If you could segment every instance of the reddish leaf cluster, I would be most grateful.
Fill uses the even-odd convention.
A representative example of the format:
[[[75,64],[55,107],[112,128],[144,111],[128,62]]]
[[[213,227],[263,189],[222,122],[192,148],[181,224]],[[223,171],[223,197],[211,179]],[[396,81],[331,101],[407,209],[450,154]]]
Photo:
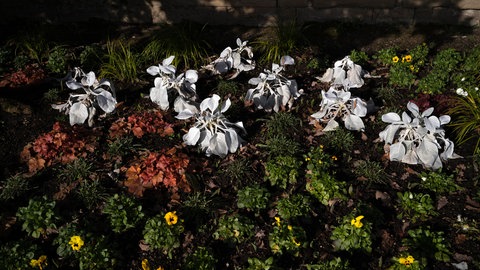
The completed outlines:
[[[50,132],[41,135],[32,143],[27,144],[21,153],[21,160],[27,163],[29,168],[29,173],[34,173],[46,167],[59,162],[65,164],[70,162],[79,157],[84,157],[95,150],[95,136],[90,132],[90,136],[80,136],[75,129],[68,129],[61,126],[59,122],[56,122]]]
[[[4,87],[7,86],[12,88],[35,83],[42,81],[46,76],[44,70],[40,68],[37,64],[31,64],[24,67],[26,68],[14,72],[10,74],[5,76],[5,77],[0,83],[0,87]]]
[[[150,153],[139,161],[133,163],[128,169],[124,168],[125,174],[127,178],[124,182],[124,185],[127,186],[129,191],[137,196],[142,196],[145,189],[150,188],[157,187],[161,185],[169,189],[172,193],[176,193],[180,189],[186,192],[190,192],[190,187],[188,184],[185,173],[189,163],[189,159],[186,154],[178,152],[176,148],[171,148],[171,149],[162,153]]]
[[[137,138],[141,138],[144,134],[149,133],[154,134],[158,134],[162,137],[172,135],[174,132],[171,124],[164,121],[162,113],[159,111],[152,111],[150,112],[145,112],[141,114],[133,114],[127,117],[125,122],[125,118],[121,118],[114,122],[110,128],[110,138],[115,138],[123,136],[132,132]]]

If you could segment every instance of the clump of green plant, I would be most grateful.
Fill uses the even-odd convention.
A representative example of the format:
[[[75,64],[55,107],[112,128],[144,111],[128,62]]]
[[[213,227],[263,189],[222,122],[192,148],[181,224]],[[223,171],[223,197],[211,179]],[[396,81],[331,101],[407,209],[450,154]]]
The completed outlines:
[[[382,101],[390,106],[391,106],[395,105],[398,101],[400,97],[398,90],[391,86],[383,86],[377,89],[378,93],[378,97],[382,99]]]
[[[50,104],[60,99],[60,95],[61,91],[59,88],[50,88],[50,89],[46,91],[43,95],[42,100],[43,101],[46,103]]]
[[[231,215],[225,215],[221,217],[218,221],[218,226],[216,230],[213,234],[214,239],[225,241],[228,243],[241,243],[247,240],[253,236],[254,230],[254,226],[251,221],[247,218],[243,216],[236,214]]]
[[[267,139],[271,139],[280,134],[289,138],[294,138],[300,134],[297,133],[301,130],[302,124],[301,119],[291,113],[287,112],[279,112],[274,114],[267,120],[266,125],[266,135]]]
[[[308,197],[301,194],[294,194],[292,196],[280,199],[277,204],[278,215],[284,219],[289,219],[302,216],[307,216],[310,211],[310,201]]]
[[[383,166],[379,162],[375,161],[365,160],[358,160],[354,165],[353,171],[356,176],[361,180],[367,182],[369,187],[373,183],[383,183],[387,180],[388,176],[384,170]]]
[[[337,258],[327,261],[322,261],[317,264],[312,264],[306,265],[306,269],[309,270],[351,270],[352,268],[347,260],[342,260],[342,258],[338,257]]]
[[[176,212],[167,212],[163,217],[158,215],[147,220],[144,228],[143,233],[144,242],[152,249],[156,250],[160,250],[166,254],[171,260],[173,250],[179,247],[181,243],[180,240],[180,235],[184,232],[183,222],[177,218]]]
[[[68,67],[67,66],[70,56],[68,51],[65,47],[61,46],[56,46],[49,53],[47,62],[46,67],[49,71],[55,74],[64,74]]]
[[[282,221],[280,217],[275,217],[275,221],[273,224],[273,229],[270,233],[268,238],[271,251],[275,254],[281,255],[285,251],[295,256],[300,256],[300,249],[306,245],[305,241],[306,237],[306,234],[303,228],[299,226],[292,226],[286,222]]]
[[[121,233],[133,228],[137,225],[144,216],[144,214],[142,211],[142,206],[137,203],[132,197],[126,195],[120,194],[115,194],[106,200],[105,206],[102,211],[107,217],[109,221],[111,227],[113,231],[117,233]]]
[[[45,196],[40,198],[30,199],[28,205],[24,207],[19,207],[17,211],[16,215],[19,221],[22,222],[22,230],[28,233],[28,235],[34,238],[39,238],[48,234],[50,229],[56,229],[57,227],[56,223],[59,219],[55,212],[56,201],[50,200]]]
[[[101,184],[100,180],[96,179],[91,180],[87,179],[83,179],[79,184],[75,190],[76,195],[83,203],[88,209],[93,210],[103,201],[106,199],[106,194],[105,189]]]
[[[296,183],[299,176],[299,172],[302,164],[303,163],[294,157],[290,156],[279,156],[269,160],[265,165],[265,179],[270,181],[271,185],[284,189],[288,186],[286,185]]]
[[[437,194],[448,193],[457,191],[463,188],[456,184],[453,175],[448,175],[439,171],[431,171],[427,172],[421,172],[419,176],[420,176],[421,181],[418,185],[423,188],[436,193]]]
[[[203,225],[210,219],[212,212],[214,200],[214,196],[218,193],[208,194],[201,192],[191,192],[183,201],[183,205],[182,211],[189,214],[185,218],[185,223],[191,223],[197,228]]]
[[[122,157],[129,153],[134,148],[133,143],[133,137],[129,136],[122,136],[124,137],[120,137],[116,138],[108,143],[108,147],[107,152],[110,156],[118,156]]]
[[[351,214],[344,217],[340,225],[334,228],[332,232],[331,238],[334,242],[333,243],[334,247],[338,250],[343,250],[347,251],[360,250],[370,253],[372,248],[371,231],[372,226],[370,222],[365,222],[365,219],[362,223],[364,216],[360,215],[355,217]]]
[[[85,46],[79,56],[80,64],[85,70],[99,70],[101,65],[101,57],[103,54],[102,48],[98,45],[96,44],[92,44],[94,45],[89,45]]]
[[[67,164],[62,168],[57,171],[58,178],[62,183],[66,183],[68,185],[73,183],[79,180],[87,179],[92,171],[92,164],[84,158],[79,158],[70,163]]]
[[[198,247],[194,252],[194,253],[187,257],[186,262],[184,266],[186,270],[208,270],[215,269],[215,265],[217,261],[217,260],[209,249],[205,247]]]
[[[417,193],[413,193],[408,191],[403,193],[399,192],[397,193],[398,199],[398,213],[397,218],[402,219],[407,219],[411,221],[411,222],[415,222],[419,220],[424,221],[433,216],[437,215],[433,202],[429,194]]]
[[[358,51],[354,49],[350,52],[350,56],[349,54],[351,60],[356,63],[363,66],[363,65],[367,64],[369,60],[369,56],[363,51]]]
[[[75,250],[72,248],[71,239],[73,236],[77,236],[81,239],[91,238],[92,236],[88,234],[78,227],[78,223],[69,223],[59,228],[57,237],[53,240],[53,244],[57,246],[56,252],[61,258],[65,259],[75,255],[78,250],[81,250],[82,246],[75,246]]]
[[[337,153],[344,153],[345,155],[349,155],[353,149],[354,141],[355,143],[355,138],[353,134],[348,130],[344,128],[339,128],[325,133],[320,139],[322,143],[326,148],[334,150]]]
[[[205,25],[199,25],[192,22],[184,22],[176,24],[165,25],[148,43],[142,53],[142,58],[145,63],[160,62],[165,58],[174,55],[173,66],[182,67],[185,69],[191,69],[196,68],[202,65],[204,60],[208,58],[207,50],[210,46],[204,37]]]
[[[393,47],[388,48],[381,49],[372,57],[375,59],[381,63],[379,64],[385,65],[383,66],[388,66],[392,64],[392,59],[396,54],[397,48]]]
[[[97,270],[106,269],[113,269],[118,268],[118,255],[112,247],[111,241],[106,237],[102,235],[90,238],[81,249],[74,253],[74,257],[78,260],[78,265],[79,269],[93,269]]]
[[[266,28],[264,33],[252,42],[254,49],[260,53],[259,63],[261,64],[274,63],[279,61],[282,56],[291,54],[294,50],[298,48],[305,39],[303,32],[303,27],[294,20],[286,21],[281,21],[277,20],[274,26]]]
[[[435,57],[433,61],[432,68],[431,72],[424,77],[419,81],[418,88],[418,92],[432,94],[439,94],[445,92],[447,84],[451,82],[453,76],[452,75],[453,71],[457,68],[458,64],[462,61],[462,57],[460,53],[454,49],[445,49],[439,52]]]
[[[259,210],[264,209],[268,206],[269,198],[270,194],[267,189],[257,184],[252,186],[248,186],[238,191],[238,195],[237,206],[239,208],[244,208],[258,212]]]
[[[323,151],[323,146],[311,148],[309,152],[305,157],[305,160],[307,164],[307,171],[306,178],[307,176],[306,190],[323,204],[326,205],[333,205],[336,200],[342,200],[346,198],[345,192],[346,190],[346,184],[342,181],[337,181],[329,170],[333,161],[331,156]]]
[[[234,188],[247,184],[252,181],[255,177],[254,171],[251,165],[251,162],[245,158],[241,158],[235,159],[222,166],[219,171],[219,173],[223,178],[228,180],[232,185],[233,189]]]
[[[42,31],[36,31],[30,32],[30,31],[21,36],[16,40],[9,41],[12,43],[16,44],[16,49],[15,51],[16,55],[24,55],[39,64],[48,58],[49,53],[51,49],[50,49],[52,44],[47,39]]]
[[[105,61],[101,65],[99,77],[104,78],[116,79],[117,80],[126,83],[135,83],[138,79],[138,69],[140,64],[140,60],[139,55],[132,50],[129,42],[123,39],[118,39],[116,40],[109,40],[106,45],[107,51],[104,57]]]
[[[418,259],[422,267],[426,267],[429,260],[434,260],[444,262],[449,262],[451,253],[450,248],[444,237],[444,233],[441,231],[436,232],[429,229],[431,228],[427,226],[412,230],[409,230],[408,233],[409,237],[402,240],[402,243],[413,256]]]
[[[248,261],[247,259],[249,266],[245,269],[248,270],[266,270],[273,269],[273,257],[270,257],[266,259],[265,260],[257,258],[248,258]]]
[[[220,79],[215,89],[214,88],[214,92],[220,96],[227,97],[243,95],[243,91],[238,82],[237,81],[227,80]]]
[[[19,174],[18,174],[11,176],[5,180],[2,184],[0,188],[0,201],[6,201],[14,199],[19,197],[26,193],[30,189],[30,185],[28,179]]]
[[[453,104],[447,109],[447,113],[452,117],[453,121],[449,124],[453,129],[456,134],[456,140],[458,144],[463,144],[471,140],[476,141],[475,148],[474,146],[473,154],[480,154],[480,112],[479,108],[480,104],[480,92],[477,87],[472,89],[468,88],[466,90],[467,96],[456,96],[453,100]]]
[[[300,144],[296,141],[283,135],[276,135],[271,138],[267,139],[265,145],[258,145],[265,148],[268,150],[268,154],[271,158],[281,156],[295,156],[301,151]]]
[[[2,242],[2,245],[0,245],[0,264],[8,270],[27,269],[30,265],[31,260],[34,259],[35,254],[38,254],[39,250],[38,245],[28,240],[24,239],[19,240],[10,242]]]

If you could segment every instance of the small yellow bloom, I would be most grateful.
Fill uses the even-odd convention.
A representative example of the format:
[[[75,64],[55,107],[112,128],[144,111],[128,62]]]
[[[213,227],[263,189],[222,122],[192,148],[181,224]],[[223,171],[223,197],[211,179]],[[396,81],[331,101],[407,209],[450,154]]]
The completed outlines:
[[[362,218],[363,220],[364,216],[359,216],[351,220],[351,225],[355,226],[356,228],[360,228],[364,225],[363,224],[361,221]]]
[[[332,156],[331,159],[335,161],[339,160],[338,159],[336,156]]]
[[[302,244],[295,239],[296,238],[292,238],[292,242],[297,246],[300,246]]]
[[[288,225],[287,228],[290,232],[292,229],[293,229],[291,225]]]
[[[172,211],[174,212],[170,212],[166,213],[164,217],[168,225],[173,225],[177,223],[178,221],[178,216],[176,215],[176,211]]]
[[[41,270],[43,269],[43,266],[47,266],[47,261],[46,263],[47,256],[45,255],[43,255],[39,257],[38,260],[34,259],[33,258],[30,262],[30,265],[33,267],[37,267]]]
[[[399,61],[399,57],[398,56],[394,56],[392,59],[393,63],[397,63]]]
[[[413,258],[414,257],[410,255],[405,258],[402,258],[404,257],[399,258],[399,263],[403,265],[409,266],[416,260]]]
[[[415,67],[412,65],[409,66],[409,67],[412,72],[415,70]]]
[[[276,221],[276,225],[279,226],[280,226],[280,217],[274,217],[274,218]]]
[[[317,162],[320,164],[324,163],[320,160]]]
[[[306,156],[305,161],[310,161],[311,160],[308,156],[307,158]]]
[[[147,259],[143,259],[141,264],[142,266],[142,270],[150,270],[150,268],[149,263]]]
[[[164,270],[164,268],[160,266],[160,267],[157,268],[157,270]]]
[[[411,62],[412,60],[412,56],[410,55],[406,55],[404,58],[406,62]]]
[[[322,149],[325,147],[322,145],[318,146]]]
[[[72,236],[69,242],[69,243],[72,247],[73,250],[76,251],[80,250],[83,245],[84,245],[84,241],[82,240],[80,236]]]

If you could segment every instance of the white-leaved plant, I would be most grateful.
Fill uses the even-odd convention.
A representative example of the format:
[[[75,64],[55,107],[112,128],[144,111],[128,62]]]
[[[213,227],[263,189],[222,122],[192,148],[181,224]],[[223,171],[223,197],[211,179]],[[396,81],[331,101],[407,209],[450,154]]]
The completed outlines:
[[[445,161],[449,159],[459,158],[460,156],[454,153],[454,143],[445,137],[445,131],[441,126],[450,122],[450,116],[444,115],[438,117],[431,115],[434,111],[433,106],[420,113],[418,106],[410,101],[407,105],[407,109],[411,112],[412,117],[407,112],[403,112],[401,117],[396,113],[392,112],[382,115],[382,122],[390,123],[383,131],[379,133],[380,140],[385,141],[386,148],[389,152],[389,157],[391,161],[398,161],[413,165],[420,164],[427,168],[436,170],[442,167],[442,160]]]
[[[228,47],[223,50],[218,58],[209,64],[203,67],[207,70],[211,71],[213,75],[220,74],[225,74],[230,71],[234,69],[234,73],[229,76],[229,79],[233,79],[237,77],[242,71],[249,71],[255,69],[255,63],[253,59],[253,52],[251,47],[247,45],[248,41],[243,41],[243,43],[239,37],[236,41],[238,48],[234,49]]]
[[[208,156],[217,155],[224,158],[229,152],[234,153],[240,146],[243,141],[238,132],[246,133],[242,122],[232,123],[227,120],[223,114],[231,106],[231,101],[228,99],[220,103],[221,98],[215,94],[212,97],[204,99],[200,104],[197,112],[192,111],[188,108],[180,112],[176,117],[177,119],[186,120],[184,119],[194,118],[196,122],[183,137],[185,144],[193,146],[198,144],[203,152]]]
[[[175,75],[176,71],[176,67],[171,64],[175,56],[170,56],[162,61],[162,63],[157,66],[152,66],[147,69],[147,73],[153,76],[157,76],[154,81],[154,86],[150,90],[150,97],[151,101],[158,105],[163,110],[167,110],[169,107],[168,93],[176,91],[178,95],[174,102],[174,111],[179,112],[187,108],[191,110],[195,109],[195,103],[197,99],[196,88],[195,84],[198,79],[198,73],[194,70],[189,70],[177,76]]]
[[[94,122],[94,117],[100,109],[105,114],[113,112],[117,104],[114,87],[107,79],[97,80],[94,72],[85,73],[80,68],[76,67],[67,77],[66,82],[67,87],[73,90],[83,90],[83,93],[74,94],[70,94],[68,101],[62,104],[55,104],[51,105],[53,109],[56,109],[69,115],[69,119],[70,125],[80,124],[84,124],[87,119],[88,126],[92,126]]]
[[[273,62],[271,71],[266,69],[257,77],[250,79],[248,83],[256,87],[248,90],[245,99],[246,102],[251,102],[255,105],[256,109],[262,109],[268,112],[273,111],[278,112],[280,109],[291,108],[294,100],[300,96],[303,92],[303,90],[298,90],[297,81],[288,79],[279,73],[284,70],[286,65],[294,65],[294,59],[289,56],[284,56],[281,58],[280,65]]]
[[[326,93],[323,89],[322,92],[322,100],[320,105],[320,109],[321,110],[310,116],[320,122],[326,124],[323,131],[331,131],[336,129],[339,125],[335,119],[339,118],[343,120],[346,128],[349,130],[363,131],[365,127],[361,117],[364,117],[367,113],[367,103],[358,97],[351,97],[351,92],[343,90],[337,90],[331,87]]]
[[[320,81],[328,83],[336,89],[343,87],[343,89],[348,91],[351,88],[360,88],[364,83],[363,77],[369,73],[365,72],[360,65],[356,64],[351,60],[348,55],[341,60],[336,61],[333,68],[328,68],[324,75],[320,78]]]

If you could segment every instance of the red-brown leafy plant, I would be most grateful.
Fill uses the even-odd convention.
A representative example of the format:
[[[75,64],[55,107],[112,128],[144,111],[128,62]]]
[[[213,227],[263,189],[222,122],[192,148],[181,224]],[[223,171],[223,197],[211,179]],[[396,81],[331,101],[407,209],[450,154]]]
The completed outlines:
[[[30,84],[38,82],[43,80],[46,76],[44,70],[39,67],[38,64],[31,64],[26,66],[22,69],[21,69],[10,74],[6,75],[4,79],[0,81],[0,87],[8,86],[13,88]]]
[[[109,138],[116,138],[132,133],[135,137],[140,138],[145,134],[149,133],[158,134],[163,137],[172,135],[174,132],[171,124],[164,121],[162,113],[159,111],[152,111],[148,112],[144,112],[141,114],[132,114],[126,118],[121,118],[114,122],[110,128],[109,133]]]
[[[137,196],[143,196],[144,189],[165,186],[172,194],[176,194],[179,189],[185,192],[189,192],[190,188],[185,175],[189,163],[189,159],[187,155],[178,151],[176,148],[172,148],[167,151],[157,152],[151,152],[139,160],[132,163],[128,169],[123,167],[127,179],[123,182],[130,192]]]
[[[96,137],[93,131],[86,134],[82,134],[81,127],[64,127],[57,121],[50,132],[41,135],[33,142],[26,145],[21,153],[21,161],[28,163],[29,172],[32,174],[44,168],[52,165],[58,163],[66,164],[80,157],[86,157],[88,153],[92,153],[96,147]]]

